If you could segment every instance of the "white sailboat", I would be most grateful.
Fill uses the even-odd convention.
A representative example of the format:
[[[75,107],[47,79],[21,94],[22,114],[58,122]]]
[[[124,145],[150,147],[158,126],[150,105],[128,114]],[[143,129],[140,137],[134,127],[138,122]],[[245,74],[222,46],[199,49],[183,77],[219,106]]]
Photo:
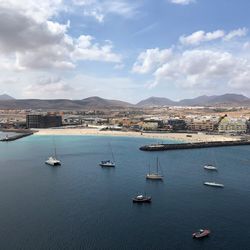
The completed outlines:
[[[156,163],[156,172],[152,172],[152,174],[149,168],[149,172],[146,176],[146,179],[155,180],[163,180],[163,175],[159,173],[159,161],[157,156]]]
[[[49,159],[45,161],[45,163],[51,166],[60,166],[61,164],[60,160],[57,159],[57,156],[55,142],[54,144],[54,156],[51,156],[48,158]]]
[[[111,144],[109,144],[111,152],[112,158],[112,160],[105,160],[100,162],[99,165],[102,167],[114,167],[116,166],[114,156],[112,149]]]
[[[219,169],[215,166],[218,165],[216,163],[216,159],[214,154],[214,150],[212,149],[210,150],[211,154],[210,152],[211,156],[210,157],[215,160],[213,160],[215,164],[216,165],[212,164],[207,164],[202,167],[206,170],[216,171]]]

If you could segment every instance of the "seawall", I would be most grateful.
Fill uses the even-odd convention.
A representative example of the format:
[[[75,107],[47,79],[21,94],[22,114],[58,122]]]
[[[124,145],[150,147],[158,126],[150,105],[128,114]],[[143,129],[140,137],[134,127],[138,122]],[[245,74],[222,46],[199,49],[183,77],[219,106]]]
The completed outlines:
[[[190,149],[204,148],[215,147],[235,146],[250,145],[250,141],[245,141],[241,140],[239,141],[225,141],[209,142],[205,142],[189,143],[169,144],[157,144],[145,145],[141,147],[140,146],[140,150],[145,151],[160,151],[171,150]]]

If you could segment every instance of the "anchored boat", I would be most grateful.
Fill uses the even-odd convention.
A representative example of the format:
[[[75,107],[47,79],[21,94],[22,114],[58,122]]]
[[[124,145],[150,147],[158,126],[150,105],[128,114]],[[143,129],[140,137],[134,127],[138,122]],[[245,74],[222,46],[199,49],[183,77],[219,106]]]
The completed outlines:
[[[115,167],[115,162],[114,162],[110,160],[105,160],[107,161],[101,161],[99,164],[100,166],[105,167]]]
[[[49,159],[44,162],[47,164],[53,166],[60,166],[61,164],[60,160],[56,159],[57,158],[52,156],[48,158]]]
[[[212,165],[206,165],[205,164],[204,169],[209,170],[217,171],[217,167],[216,167]]]
[[[159,161],[157,156],[156,165],[156,172],[151,173],[150,169],[150,165],[149,168],[149,172],[146,176],[146,179],[155,180],[163,180],[163,175],[159,173]]]
[[[211,182],[204,182],[204,185],[215,187],[224,188],[224,185],[219,183]]]
[[[193,238],[198,239],[199,239],[209,236],[209,234],[212,232],[208,229],[200,229],[199,231],[192,234]]]
[[[61,164],[60,160],[57,159],[57,156],[55,142],[54,144],[54,156],[51,156],[48,158],[49,159],[45,161],[45,163],[51,166],[60,166]]]
[[[132,200],[134,203],[150,203],[151,201],[151,196],[137,195],[139,196],[134,197]]]
[[[115,162],[114,155],[112,149],[111,144],[109,144],[112,157],[112,160],[108,160],[102,161],[99,163],[100,166],[105,167],[115,167]]]

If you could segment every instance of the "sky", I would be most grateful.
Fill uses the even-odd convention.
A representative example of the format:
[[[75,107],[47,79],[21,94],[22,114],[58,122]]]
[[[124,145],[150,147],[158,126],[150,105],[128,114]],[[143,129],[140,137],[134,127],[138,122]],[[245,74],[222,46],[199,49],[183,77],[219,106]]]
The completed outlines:
[[[175,100],[196,97],[200,95],[215,95],[227,93],[236,93],[250,96],[250,17],[249,13],[250,5],[250,0],[41,0],[0,0],[0,94],[6,93],[16,98],[62,99],[81,99],[92,96],[98,96],[109,99],[117,99],[134,103],[151,96],[165,97]]]

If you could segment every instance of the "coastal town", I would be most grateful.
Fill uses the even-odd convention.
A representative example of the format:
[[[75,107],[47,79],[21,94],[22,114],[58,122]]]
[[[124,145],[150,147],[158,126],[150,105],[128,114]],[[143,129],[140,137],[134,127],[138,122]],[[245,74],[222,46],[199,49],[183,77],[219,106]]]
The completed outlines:
[[[0,110],[0,129],[7,131],[20,131],[30,130],[35,132],[39,135],[102,135],[125,136],[136,136],[163,139],[169,139],[192,142],[207,141],[223,141],[241,139],[247,139],[250,132],[250,109],[241,107],[176,107],[166,106],[160,107],[115,109],[81,110],[30,110]]]

